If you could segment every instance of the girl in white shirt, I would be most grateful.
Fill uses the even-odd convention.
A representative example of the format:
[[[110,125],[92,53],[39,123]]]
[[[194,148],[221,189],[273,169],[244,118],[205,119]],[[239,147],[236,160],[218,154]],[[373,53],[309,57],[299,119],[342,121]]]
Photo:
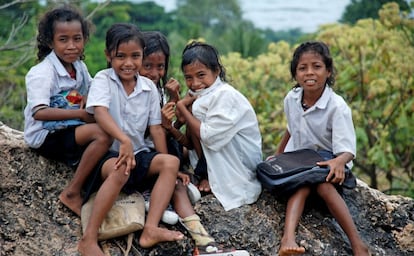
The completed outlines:
[[[38,153],[47,158],[64,162],[76,169],[74,177],[67,187],[63,190],[59,196],[60,201],[80,217],[82,203],[81,190],[87,178],[101,157],[107,152],[112,140],[95,122],[93,116],[87,113],[83,106],[86,100],[86,94],[89,88],[91,78],[83,61],[85,44],[89,37],[89,24],[77,10],[68,6],[64,6],[47,12],[39,22],[37,42],[39,63],[31,68],[26,77],[27,105],[24,111],[25,120],[24,135],[25,142]],[[50,107],[53,97],[64,92],[69,92],[74,90],[81,91],[83,100],[78,108],[60,108]],[[66,127],[58,129],[46,129],[44,122],[55,122],[66,123]]]
[[[329,166],[330,171],[326,178],[326,182],[300,188],[289,197],[287,205],[284,231],[278,255],[285,256],[305,253],[305,248],[296,244],[295,237],[295,231],[304,208],[306,200],[312,192],[316,192],[324,201],[329,210],[343,229],[350,240],[354,255],[369,255],[368,248],[360,237],[345,202],[338,191],[345,179],[345,166],[352,167],[352,161],[356,154],[356,140],[351,111],[342,97],[333,92],[331,87],[334,83],[335,72],[333,62],[328,48],[323,42],[307,42],[302,44],[295,50],[291,64],[291,73],[297,84],[293,90],[289,92],[284,101],[285,112],[288,122],[288,128],[275,154],[306,148],[331,152],[335,157],[316,164],[323,166]]]
[[[184,235],[180,232],[167,230],[158,226],[160,219],[170,200],[175,186],[180,161],[174,156],[168,154],[166,145],[165,134],[161,125],[161,116],[158,91],[150,80],[138,74],[142,64],[143,54],[145,43],[142,33],[132,24],[119,23],[111,26],[106,35],[106,44],[105,55],[110,67],[97,73],[92,83],[87,104],[87,111],[93,112],[98,123],[104,131],[111,135],[114,139],[110,152],[106,155],[98,166],[97,170],[102,183],[98,190],[94,201],[90,218],[78,248],[82,255],[104,255],[98,244],[98,230],[121,190],[129,193],[144,187],[155,179],[155,183],[152,190],[148,214],[139,241],[139,245],[144,248],[151,247],[160,242],[182,240]],[[145,133],[148,126],[156,151],[151,150],[144,141]]]
[[[256,166],[262,159],[261,142],[261,136],[256,115],[251,105],[245,96],[244,96],[225,81],[225,71],[219,60],[218,52],[213,46],[199,42],[193,42],[186,46],[183,52],[181,66],[189,91],[185,97],[177,103],[177,109],[186,120],[186,124],[193,138],[193,144],[201,144],[202,152],[198,151],[199,157],[204,156],[207,163],[208,185],[226,211],[247,204],[255,203],[261,192],[261,185],[256,176]]]
[[[183,166],[184,157],[183,146],[189,147],[187,136],[178,129],[184,123],[179,124],[178,116],[175,122],[172,120],[175,116],[175,104],[180,98],[179,93],[180,85],[177,80],[171,78],[167,81],[168,68],[170,53],[169,45],[165,36],[161,33],[157,31],[147,31],[143,33],[145,40],[145,44],[143,64],[139,74],[152,80],[157,87],[160,95],[162,110],[162,124],[167,134],[167,138],[168,152],[176,156],[180,159],[180,165]],[[198,192],[198,197],[200,195],[197,189],[193,190],[187,190],[190,185],[190,176],[183,172],[179,171],[176,185],[172,199],[174,209],[178,214],[182,221],[194,240],[199,253],[206,252],[218,252],[221,250],[215,242],[214,238],[210,236],[201,223],[200,217],[195,212],[192,204],[197,197],[193,196],[191,201],[187,191],[192,191]],[[165,94],[164,89],[168,92],[169,98],[168,102]],[[149,145],[153,146],[152,140]]]

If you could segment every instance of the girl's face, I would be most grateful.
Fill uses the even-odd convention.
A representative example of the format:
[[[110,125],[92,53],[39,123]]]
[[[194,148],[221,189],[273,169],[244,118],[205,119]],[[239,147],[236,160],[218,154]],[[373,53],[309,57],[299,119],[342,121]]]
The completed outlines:
[[[319,54],[312,52],[305,52],[300,56],[298,64],[296,68],[296,72],[295,79],[301,87],[302,87],[304,91],[315,92],[322,92],[325,86],[326,80],[330,76],[331,72],[327,70],[326,66],[322,58]]]
[[[130,83],[135,83],[135,76],[139,71],[142,65],[143,52],[143,48],[136,40],[131,40],[127,42],[120,43],[118,49],[111,52],[105,52],[107,61],[111,63],[111,66],[119,77],[123,84],[126,85]]]
[[[205,89],[209,87],[214,83],[217,78],[219,74],[219,70],[215,71],[214,71],[210,69],[205,65],[198,61],[196,61],[183,67],[183,71],[185,80],[188,87],[190,89],[195,92]]]
[[[148,78],[153,81],[156,85],[159,84],[160,80],[166,75],[166,69],[165,71],[166,63],[166,58],[165,54],[161,51],[157,51],[157,52],[152,53],[146,57],[143,60],[141,69],[139,71],[140,75],[144,76]]]
[[[79,20],[74,20],[67,22],[55,22],[54,29],[53,41],[51,47],[62,62],[65,67],[69,67],[74,62],[79,59],[83,52],[85,42],[82,31],[82,26]]]

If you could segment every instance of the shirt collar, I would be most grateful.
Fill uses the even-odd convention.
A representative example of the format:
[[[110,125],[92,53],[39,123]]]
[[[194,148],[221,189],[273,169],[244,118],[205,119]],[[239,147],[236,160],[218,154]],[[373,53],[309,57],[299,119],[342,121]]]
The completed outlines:
[[[325,109],[327,107],[328,103],[329,100],[332,93],[332,88],[327,85],[325,85],[325,88],[322,95],[321,96],[315,104],[315,108],[316,107],[320,109]]]
[[[332,88],[326,84],[323,92],[321,96],[314,105],[315,108],[324,109],[328,106],[327,105],[332,93]],[[293,96],[296,98],[296,101],[301,107],[302,103],[303,88],[299,87],[294,89],[297,93]]]
[[[196,92],[190,90],[190,92],[192,95],[199,96],[204,96],[210,93],[220,86],[223,83],[220,77],[218,75],[215,81],[211,86],[200,91]]]
[[[145,81],[145,77],[143,77],[138,74],[135,75],[136,79],[136,86],[135,84],[134,92],[149,91],[153,90],[152,89],[149,82]],[[122,82],[120,81],[119,76],[118,76],[113,68],[110,68],[110,78],[114,81],[120,86],[122,86]],[[150,81],[149,79],[148,81]],[[151,82],[152,84],[152,81]]]
[[[52,64],[55,68],[59,76],[63,77],[65,76],[70,77],[70,75],[54,51],[53,49],[46,57]],[[78,60],[73,63],[72,63],[76,71],[76,75],[77,79],[75,80],[79,80],[78,79],[81,69],[82,68],[79,60]]]

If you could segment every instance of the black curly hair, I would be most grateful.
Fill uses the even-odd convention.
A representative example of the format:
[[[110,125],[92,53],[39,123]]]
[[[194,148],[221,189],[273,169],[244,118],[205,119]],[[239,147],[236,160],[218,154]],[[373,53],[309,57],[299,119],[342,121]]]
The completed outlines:
[[[181,68],[183,71],[185,66],[194,63],[196,60],[203,64],[208,68],[213,71],[219,71],[219,75],[222,81],[226,81],[226,74],[225,69],[220,60],[219,54],[216,48],[211,45],[201,42],[193,41],[187,45],[183,51],[182,56]]]
[[[39,61],[43,60],[53,49],[49,46],[52,44],[55,31],[55,22],[67,22],[76,20],[81,23],[82,31],[85,42],[89,39],[89,35],[91,27],[91,23],[83,17],[79,11],[73,7],[69,5],[65,5],[53,9],[44,14],[38,25],[37,47],[38,49],[37,57]],[[84,55],[82,53],[81,59],[84,59]]]

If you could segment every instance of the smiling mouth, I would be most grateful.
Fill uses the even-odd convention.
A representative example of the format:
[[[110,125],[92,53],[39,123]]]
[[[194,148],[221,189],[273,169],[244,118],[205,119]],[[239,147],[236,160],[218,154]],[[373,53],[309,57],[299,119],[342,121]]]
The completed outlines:
[[[66,54],[66,56],[71,57],[78,57],[79,55],[79,53],[75,52],[77,53],[70,53]]]
[[[316,84],[316,80],[312,79],[307,80],[303,81],[307,84]]]
[[[127,73],[132,73],[135,71],[132,69],[122,69],[122,72]]]

